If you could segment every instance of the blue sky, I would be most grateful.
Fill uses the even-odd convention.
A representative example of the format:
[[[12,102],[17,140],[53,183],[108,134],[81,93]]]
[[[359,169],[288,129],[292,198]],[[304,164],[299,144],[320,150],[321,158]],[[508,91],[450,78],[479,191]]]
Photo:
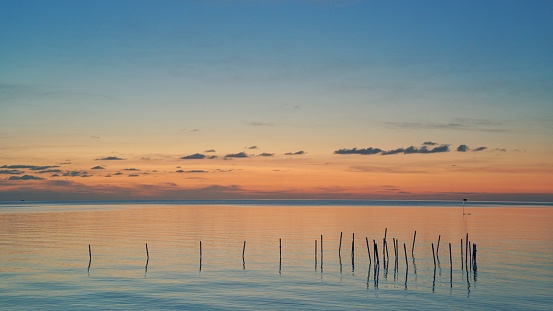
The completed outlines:
[[[528,152],[509,162],[551,166],[542,156],[553,153],[553,4],[549,1],[1,1],[0,20],[0,135],[1,165],[72,160],[109,154],[170,157],[215,149],[228,153],[238,153],[246,146],[259,145],[262,152],[282,154],[302,150],[313,157],[314,163],[324,163],[337,149],[374,147],[390,150],[432,141],[446,144],[512,150]]]

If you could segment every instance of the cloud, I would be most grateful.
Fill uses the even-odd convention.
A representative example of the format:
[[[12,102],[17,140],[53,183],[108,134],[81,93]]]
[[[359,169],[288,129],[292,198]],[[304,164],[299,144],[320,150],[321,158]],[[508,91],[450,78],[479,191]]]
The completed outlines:
[[[455,119],[450,122],[419,121],[405,122],[388,122],[384,123],[385,127],[417,130],[458,130],[469,131],[492,132],[507,132],[500,123],[489,120],[477,119]]]
[[[351,149],[340,149],[335,151],[334,153],[343,155],[350,154],[372,155],[379,154],[383,155],[406,154],[427,154],[434,153],[449,152],[449,144],[444,144],[433,148],[430,148],[426,145],[419,147],[410,146],[406,148],[399,148],[385,151],[379,148],[370,147],[362,149],[353,148]]]
[[[141,175],[137,174],[129,174],[128,177],[138,177]]]
[[[306,153],[303,151],[298,151],[296,152],[290,152],[284,154],[286,155],[302,155]]]
[[[246,147],[251,150],[256,149],[258,149],[258,147],[254,145],[255,146]]]
[[[274,124],[269,122],[245,122],[246,124],[254,126],[274,126]]]
[[[382,150],[378,148],[368,147],[370,148],[359,149],[355,148],[349,149],[340,149],[335,151],[334,153],[337,154],[355,154],[368,155],[377,154],[382,152]]]
[[[135,168],[125,168],[122,170],[129,171],[141,171],[139,169]]]
[[[398,148],[393,150],[383,151],[380,153],[383,155],[391,155],[404,153],[406,149],[404,148]]]
[[[54,166],[46,166],[28,165],[4,165],[0,167],[0,168],[13,169],[29,169],[34,171],[41,170],[46,170],[52,168],[56,168],[60,167],[56,165]]]
[[[60,173],[63,171],[59,169],[50,169],[46,170],[39,171],[36,173]]]
[[[423,146],[419,148],[412,146],[409,147],[405,149],[403,153],[405,154],[424,153],[424,154],[431,153],[436,153],[449,152],[449,145],[445,144],[437,147],[435,147],[431,149],[427,148],[427,146]]]
[[[116,176],[123,175],[123,173],[121,172],[117,172],[112,175]]]
[[[67,171],[61,176],[68,177],[89,177],[92,175],[88,175],[88,172],[84,171]]]
[[[477,152],[486,150],[488,148],[483,146],[482,147],[478,147],[473,150],[473,152]]]
[[[241,152],[239,153],[229,154],[225,155],[225,158],[247,158],[248,156],[245,152]]]
[[[23,174],[23,171],[17,170],[0,170],[0,174],[4,174],[15,175]]]
[[[47,170],[53,168],[58,168],[59,166],[55,165],[57,166],[35,166],[30,168],[30,170]]]
[[[125,159],[114,156],[108,156],[110,157],[98,158],[96,160],[110,161],[113,160],[125,160]]]
[[[431,146],[438,145],[438,143],[429,141],[425,141],[427,142],[423,142],[422,145],[426,145]]]
[[[194,154],[181,157],[181,159],[187,160],[202,159],[206,158],[206,155],[198,153],[196,153]]]
[[[217,151],[213,149],[209,149],[204,151],[204,152],[209,153],[213,153]]]
[[[270,157],[274,156],[274,153],[262,153],[257,156],[266,157]]]
[[[29,175],[25,175],[21,176],[11,176],[6,179],[8,180],[43,180],[45,179],[40,177]]]
[[[95,170],[99,170],[106,169],[104,167],[100,166],[95,166],[90,169]]]
[[[463,145],[459,145],[456,150],[458,152],[466,152],[470,149],[469,148],[467,145],[461,144]]]

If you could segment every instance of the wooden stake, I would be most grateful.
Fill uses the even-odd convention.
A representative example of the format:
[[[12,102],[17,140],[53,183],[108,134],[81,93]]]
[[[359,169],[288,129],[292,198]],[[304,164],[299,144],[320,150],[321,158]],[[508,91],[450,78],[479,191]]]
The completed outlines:
[[[434,248],[434,244],[432,242],[432,250],[433,254],[434,266],[436,266],[436,260]]]
[[[408,262],[407,258],[406,245],[407,244],[403,243],[404,248],[404,252],[405,258],[406,266],[408,269]]]
[[[473,271],[477,272],[477,266],[476,255],[477,251],[476,244],[473,244]]]
[[[323,262],[323,235],[321,235],[320,247],[321,261],[321,268],[322,270]]]
[[[468,265],[468,254],[469,240],[468,233],[466,234],[465,247],[466,245],[465,250],[465,265],[467,272],[469,268]]]
[[[280,237],[279,239],[279,253],[281,259],[282,257],[282,242]]]
[[[146,247],[147,259],[149,259],[149,253],[148,249],[148,245],[146,242]]]
[[[245,253],[246,241],[244,241],[243,246],[243,250],[242,257],[244,258]]]
[[[436,252],[436,256],[438,257],[440,242],[441,235],[439,235],[437,245]]]
[[[459,240],[462,242],[460,242],[461,258],[461,265],[462,271],[464,270],[463,261],[463,239]]]
[[[452,270],[452,254],[451,247],[451,243],[449,243],[449,247],[450,267]]]
[[[469,269],[470,267],[469,271],[473,270],[472,269],[472,262],[471,258],[472,260],[471,251],[471,243],[469,240],[469,249],[468,253],[469,263]]]
[[[374,239],[373,241],[373,248],[375,253],[375,257],[376,263],[375,268],[376,266],[377,265],[379,265],[379,261],[378,248],[376,243]]]
[[[90,269],[91,263],[91,247],[89,243],[88,247],[89,253],[89,260],[88,269]]]
[[[366,243],[368,255],[369,261],[371,264],[372,262],[370,251],[368,239],[366,236]]]
[[[352,233],[352,244],[351,253],[351,257],[354,258],[354,233]]]
[[[414,235],[412,247],[412,257],[414,257],[414,251],[416,236],[416,231],[415,229]]]

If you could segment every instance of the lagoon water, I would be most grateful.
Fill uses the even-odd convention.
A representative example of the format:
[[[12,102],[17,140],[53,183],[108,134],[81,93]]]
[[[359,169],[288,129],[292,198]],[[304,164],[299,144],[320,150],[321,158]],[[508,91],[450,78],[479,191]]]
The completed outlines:
[[[463,216],[461,202],[355,201],[184,201],[175,202],[0,203],[0,310],[7,310],[303,310],[417,309],[456,310],[463,309],[486,310],[553,310],[553,204],[468,202]],[[468,232],[471,243],[477,243],[477,271],[462,270],[461,243]],[[382,264],[382,244],[386,228],[390,260],[387,267]],[[375,270],[373,238],[380,250],[380,263]],[[397,269],[392,242],[395,237],[400,247]],[[441,240],[435,267],[432,253],[432,242],[436,248],[439,235]],[[365,237],[370,241],[372,262],[368,257]],[[415,229],[417,233],[413,257],[411,251]],[[449,243],[452,243],[452,266],[450,266]],[[408,254],[406,267],[403,242]],[[200,261],[200,240],[202,245],[202,256]],[[340,252],[340,232],[343,238]]]

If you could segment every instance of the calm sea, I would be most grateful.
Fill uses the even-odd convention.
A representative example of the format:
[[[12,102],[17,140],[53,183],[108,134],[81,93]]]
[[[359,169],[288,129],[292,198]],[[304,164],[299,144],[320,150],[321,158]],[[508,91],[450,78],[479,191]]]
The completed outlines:
[[[463,209],[462,202],[416,201],[257,201],[204,201],[43,203],[21,202],[0,204],[0,310],[342,310],[377,309],[496,310],[553,310],[553,204],[484,202],[467,202]],[[465,246],[467,233],[471,244],[477,244],[476,267],[465,267]],[[383,238],[386,234],[389,260],[384,264]],[[380,262],[376,265],[373,240],[377,244]],[[397,256],[393,245],[396,239],[398,247]]]

